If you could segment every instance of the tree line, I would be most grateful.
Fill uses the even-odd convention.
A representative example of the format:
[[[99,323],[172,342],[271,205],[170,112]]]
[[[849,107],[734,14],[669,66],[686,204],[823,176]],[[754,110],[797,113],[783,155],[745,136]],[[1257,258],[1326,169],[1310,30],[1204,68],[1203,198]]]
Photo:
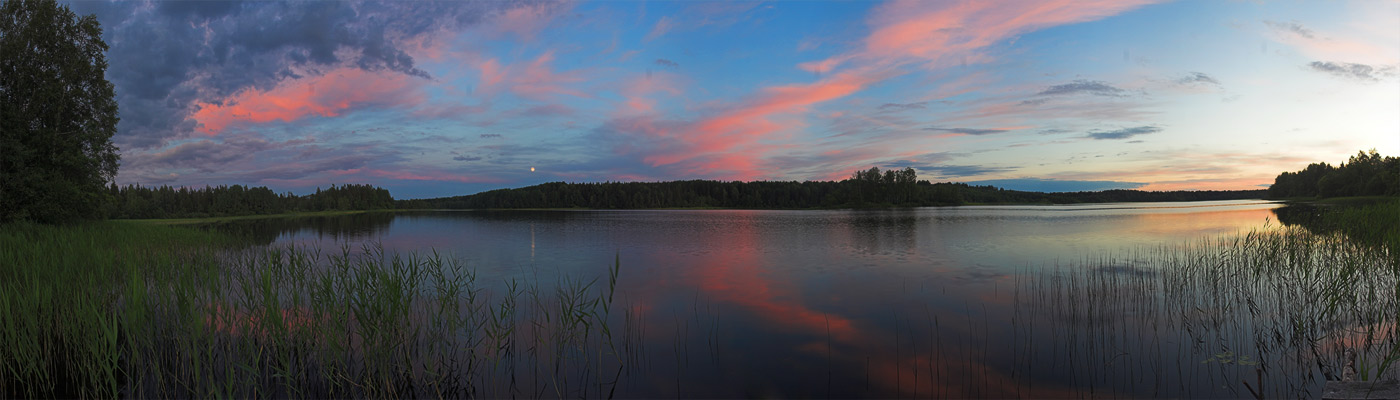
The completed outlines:
[[[1297,172],[1284,172],[1277,176],[1274,183],[1267,191],[1270,198],[1319,198],[1361,196],[1400,196],[1400,157],[1382,157],[1374,149],[1368,152],[1360,151],[1346,162],[1335,167],[1325,163],[1314,163]]]
[[[926,180],[916,180],[916,172],[910,168],[883,171],[873,168],[856,172],[848,179],[841,181],[757,181],[753,182],[698,180],[659,182],[549,183],[521,188],[496,190],[463,196],[397,201],[399,209],[470,209],[559,208],[625,209],[642,208],[739,208],[762,209],[912,207],[974,204],[1042,203],[1064,204],[1098,202],[1192,201],[1262,198],[1265,190],[1151,192],[1132,190],[1113,190],[1097,192],[1050,193],[1007,190],[990,186],[976,186],[963,183],[932,183]]]
[[[315,193],[300,196],[289,193],[276,193],[267,187],[247,187],[240,185],[224,185],[193,189],[186,187],[175,188],[170,186],[146,187],[131,185],[119,187],[114,184],[109,186],[106,195],[113,200],[106,205],[107,217],[122,219],[173,218],[193,218],[272,214],[313,211],[390,209],[394,207],[394,200],[388,190],[370,185],[349,184],[322,189],[318,188]]]

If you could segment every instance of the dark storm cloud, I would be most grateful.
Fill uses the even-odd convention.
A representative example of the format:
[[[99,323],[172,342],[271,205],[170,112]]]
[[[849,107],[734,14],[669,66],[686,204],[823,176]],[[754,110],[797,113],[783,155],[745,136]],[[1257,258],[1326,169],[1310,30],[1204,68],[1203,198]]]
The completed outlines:
[[[1141,126],[1139,127],[1126,128],[1109,131],[1090,131],[1086,137],[1098,140],[1123,139],[1129,138],[1135,136],[1154,133],[1161,132],[1162,128],[1154,126]]]
[[[1290,32],[1299,36],[1311,39],[1315,38],[1314,32],[1303,26],[1298,21],[1280,22],[1264,20],[1263,23],[1273,29],[1285,32]]]
[[[1390,66],[1380,66],[1378,67],[1364,64],[1337,62],[1326,62],[1316,61],[1307,65],[1313,70],[1329,74],[1340,77],[1365,81],[1377,81],[1381,79],[1395,74],[1395,68]]]
[[[951,128],[931,127],[924,129],[932,131],[968,135],[983,135],[1007,132],[1007,129],[987,129],[965,128]]]
[[[475,24],[501,3],[479,2],[383,2],[361,3],[321,1],[291,3],[203,1],[137,2],[79,2],[69,4],[78,14],[96,14],[103,27],[104,40],[110,45],[108,78],[115,86],[122,116],[116,141],[125,149],[160,146],[168,139],[188,135],[195,125],[186,118],[196,109],[196,102],[218,103],[224,98],[247,88],[268,89],[281,80],[298,74],[345,66],[374,71],[386,70],[428,79],[429,75],[416,67],[414,59],[393,39],[427,34],[443,28]]]
[[[164,14],[174,16],[191,16],[206,19],[218,18],[236,11],[244,3],[240,1],[166,1],[157,3],[157,10]]]

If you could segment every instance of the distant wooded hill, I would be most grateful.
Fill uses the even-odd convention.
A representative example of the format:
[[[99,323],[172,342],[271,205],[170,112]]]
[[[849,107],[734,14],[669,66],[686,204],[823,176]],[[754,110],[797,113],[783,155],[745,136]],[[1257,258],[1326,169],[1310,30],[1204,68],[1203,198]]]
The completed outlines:
[[[915,180],[915,171],[911,169],[880,171],[877,167],[854,173],[852,178],[844,181],[806,182],[785,181],[727,182],[703,180],[661,182],[549,183],[521,188],[495,190],[464,196],[396,201],[397,207],[403,209],[468,209],[557,208],[627,209],[646,208],[739,208],[762,209],[911,207],[973,204],[1076,203],[1225,200],[1240,199],[1257,199],[1265,196],[1266,190],[1153,192],[1133,190],[1113,190],[1094,192],[1048,193],[1005,190],[990,186],[976,186],[960,183],[933,183]]]
[[[131,185],[122,188],[112,184],[108,189],[112,201],[106,205],[109,218],[128,219],[171,218],[195,218],[252,215],[274,214],[309,211],[389,209],[394,207],[394,201],[388,190],[368,185],[356,185],[352,184],[319,189],[315,193],[300,196],[289,193],[276,193],[267,187],[217,186],[194,189],[184,187],[176,188],[165,186],[151,188]]]

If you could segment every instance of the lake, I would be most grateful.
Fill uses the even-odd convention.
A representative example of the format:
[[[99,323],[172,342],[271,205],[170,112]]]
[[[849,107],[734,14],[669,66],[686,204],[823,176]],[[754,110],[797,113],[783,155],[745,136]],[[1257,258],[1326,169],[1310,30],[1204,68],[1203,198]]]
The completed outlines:
[[[1183,283],[1173,290],[1170,275],[1149,261],[1171,257],[1179,246],[1280,228],[1274,211],[1282,205],[1264,201],[1218,201],[1210,202],[1093,204],[1060,206],[977,206],[875,210],[693,210],[421,211],[243,222],[227,227],[252,234],[268,245],[300,244],[330,252],[380,245],[387,254],[438,252],[465,262],[485,294],[501,299],[514,282],[554,294],[554,288],[592,282],[605,288],[615,261],[619,269],[613,296],[612,333],[629,344],[614,361],[569,369],[597,386],[568,389],[587,396],[644,397],[1250,397],[1253,390],[1270,397],[1319,394],[1323,371],[1316,360],[1300,358],[1297,346],[1265,344],[1260,337],[1281,332],[1265,321],[1281,317],[1249,307],[1256,319],[1219,316],[1237,310],[1228,305],[1212,309],[1179,306],[1201,296],[1189,290],[1210,283]],[[507,368],[514,375],[493,394],[554,397],[564,392],[535,366]]]

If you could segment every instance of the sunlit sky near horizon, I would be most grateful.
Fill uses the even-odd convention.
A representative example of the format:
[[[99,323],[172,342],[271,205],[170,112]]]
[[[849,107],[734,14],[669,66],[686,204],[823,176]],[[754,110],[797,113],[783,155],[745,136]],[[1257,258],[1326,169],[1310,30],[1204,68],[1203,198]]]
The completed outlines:
[[[1269,185],[1277,174],[1317,162],[1340,163],[1361,149],[1400,156],[1400,1],[1308,2],[1054,0],[1050,1],[770,2],[124,2],[68,1],[75,13],[97,15],[109,45],[107,78],[115,84],[122,119],[114,141],[122,150],[119,184],[190,186],[244,184],[302,193],[332,184],[367,183],[387,188],[398,198],[441,197],[555,181],[764,180],[840,180],[858,169],[914,167],[923,180],[992,183],[1014,189],[1061,191],[1133,188],[1148,190],[1256,189]]]

